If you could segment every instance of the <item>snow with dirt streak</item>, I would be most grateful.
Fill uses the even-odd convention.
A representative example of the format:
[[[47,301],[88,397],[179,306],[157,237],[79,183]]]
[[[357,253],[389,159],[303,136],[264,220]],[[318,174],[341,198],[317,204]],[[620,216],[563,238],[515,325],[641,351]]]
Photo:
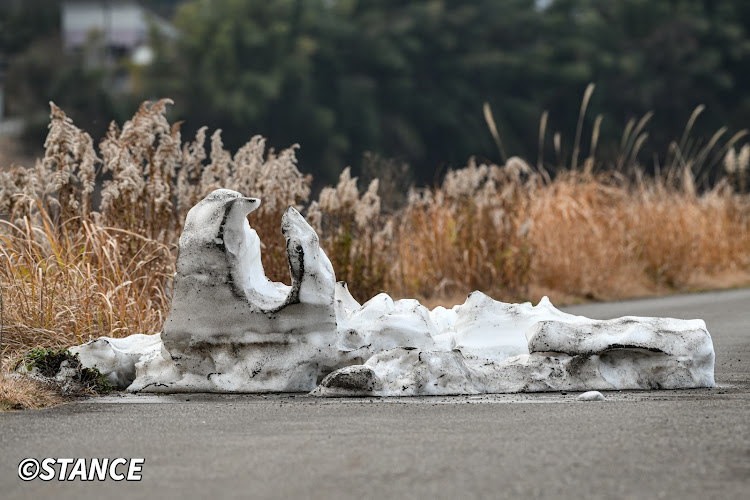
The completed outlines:
[[[318,236],[298,211],[290,206],[282,218],[292,285],[273,283],[265,276],[260,257],[260,240],[246,218],[261,202],[224,188],[213,192],[189,211],[180,243],[171,310],[161,335],[134,335],[121,339],[103,337],[72,349],[86,366],[97,366],[116,387],[138,392],[309,392],[318,396],[395,396],[562,391],[693,388],[714,386],[714,349],[704,321],[632,317],[609,320],[595,320],[558,311],[545,296],[537,305],[501,303],[479,292],[472,292],[463,304],[430,310],[413,299],[395,300],[383,293],[360,305],[342,281],[337,283],[331,263],[319,245]]]

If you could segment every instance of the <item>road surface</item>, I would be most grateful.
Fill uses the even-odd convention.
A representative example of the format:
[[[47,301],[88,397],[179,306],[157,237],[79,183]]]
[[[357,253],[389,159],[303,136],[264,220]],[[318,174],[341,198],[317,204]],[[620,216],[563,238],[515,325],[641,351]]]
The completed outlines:
[[[608,393],[605,402],[577,402],[573,393],[426,398],[317,400],[306,396],[212,395],[114,396],[70,404],[47,410],[0,414],[0,498],[114,498],[188,499],[197,498],[576,498],[747,498],[750,490],[750,289],[725,292],[572,307],[567,311],[599,318],[638,315],[705,318],[716,349],[716,389]],[[144,458],[140,482],[20,481],[17,471],[20,461],[27,458]]]

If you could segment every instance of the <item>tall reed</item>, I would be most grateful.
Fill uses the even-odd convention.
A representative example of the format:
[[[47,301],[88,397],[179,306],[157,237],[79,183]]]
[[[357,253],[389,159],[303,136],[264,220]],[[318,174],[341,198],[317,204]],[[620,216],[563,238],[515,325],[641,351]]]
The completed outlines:
[[[3,302],[2,354],[10,358],[29,348],[69,346],[103,335],[120,336],[159,332],[168,311],[177,244],[187,210],[214,188],[227,187],[263,199],[261,208],[249,216],[263,243],[263,262],[267,275],[274,280],[289,280],[285,250],[279,227],[281,215],[289,204],[304,210],[332,261],[338,278],[346,280],[360,302],[383,290],[399,297],[415,296],[432,304],[460,300],[461,295],[478,288],[501,300],[538,299],[541,293],[567,299],[583,298],[606,299],[750,281],[750,201],[748,177],[750,145],[740,145],[744,131],[730,136],[722,129],[706,141],[690,136],[701,109],[694,111],[681,138],[672,145],[664,163],[647,170],[639,159],[651,114],[630,122],[622,135],[620,155],[612,162],[597,159],[601,118],[595,118],[588,149],[581,145],[592,86],[585,92],[571,157],[564,156],[559,132],[552,135],[558,169],[553,176],[544,161],[548,114],[542,115],[538,158],[534,166],[515,156],[498,165],[469,161],[465,167],[449,172],[441,184],[393,195],[394,179],[381,184],[377,177],[364,186],[345,168],[337,185],[323,188],[317,200],[309,201],[311,178],[298,171],[294,145],[279,152],[266,151],[265,139],[257,135],[233,154],[224,148],[220,130],[200,129],[192,140],[183,143],[179,126],[165,119],[169,100],[143,104],[133,118],[121,126],[113,123],[98,146],[53,103],[45,156],[32,167],[0,171],[0,286]],[[490,108],[484,107],[488,124],[495,125]],[[385,210],[383,200],[401,200]],[[494,126],[499,155],[505,154]]]

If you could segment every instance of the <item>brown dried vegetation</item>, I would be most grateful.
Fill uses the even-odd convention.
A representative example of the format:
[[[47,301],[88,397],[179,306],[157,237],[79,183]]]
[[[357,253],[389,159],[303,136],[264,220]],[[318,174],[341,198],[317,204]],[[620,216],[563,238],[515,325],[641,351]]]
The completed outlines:
[[[596,163],[597,119],[590,153],[579,168],[567,168],[553,179],[547,174],[540,154],[537,168],[514,156],[501,165],[470,164],[447,175],[441,186],[409,191],[397,209],[384,209],[382,187],[376,178],[361,192],[348,168],[342,173],[337,186],[324,188],[305,211],[334,265],[338,279],[348,281],[356,297],[362,301],[382,290],[397,296],[415,296],[432,304],[451,300],[476,288],[503,300],[538,299],[542,291],[556,298],[614,298],[695,288],[731,275],[736,285],[750,274],[750,202],[746,184],[750,146],[734,149],[737,136],[720,145],[717,137],[700,147],[685,139],[675,143],[668,163],[657,176],[645,176],[636,159],[648,117],[627,126],[622,151],[616,166]],[[211,134],[206,152],[207,129],[200,129],[193,140],[183,144],[179,124],[169,124],[164,114],[169,100],[143,104],[134,117],[120,128],[114,123],[98,147],[53,104],[45,156],[32,168],[15,167],[0,174],[0,280],[4,302],[2,350],[7,357],[32,347],[65,347],[103,335],[118,336],[160,332],[169,304],[169,292],[179,234],[187,211],[211,190],[222,186],[262,199],[262,207],[249,217],[264,244],[263,261],[268,276],[275,280],[288,280],[285,250],[279,227],[281,215],[289,204],[301,208],[308,203],[311,179],[298,171],[294,146],[280,152],[266,151],[264,138],[254,137],[233,155],[223,148],[220,129]],[[725,177],[699,189],[707,162],[724,160]],[[558,134],[553,141],[561,159]]]
[[[14,410],[39,409],[63,403],[64,399],[60,396],[58,389],[33,378],[29,377],[18,377],[6,376],[0,378],[0,412]]]

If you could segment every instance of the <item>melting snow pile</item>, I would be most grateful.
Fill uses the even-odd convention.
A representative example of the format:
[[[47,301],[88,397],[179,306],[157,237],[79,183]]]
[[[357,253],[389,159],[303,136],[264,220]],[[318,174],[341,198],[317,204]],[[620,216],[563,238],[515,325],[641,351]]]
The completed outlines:
[[[247,221],[247,214],[258,207],[261,201],[224,189],[215,191],[190,210],[181,239],[174,285],[172,308],[161,335],[135,335],[122,339],[101,338],[73,348],[85,366],[97,366],[115,386],[132,391],[173,392],[290,392],[309,391],[318,396],[392,396],[497,393],[565,390],[664,389],[714,386],[714,349],[704,321],[630,317],[603,321],[562,313],[545,298],[538,305],[501,303],[474,291],[461,306],[429,310],[415,300],[394,300],[382,293],[363,305],[356,302],[343,282],[337,283],[331,263],[319,245],[318,236],[299,213],[290,207],[282,218],[292,286],[267,280],[260,260],[260,240]]]

